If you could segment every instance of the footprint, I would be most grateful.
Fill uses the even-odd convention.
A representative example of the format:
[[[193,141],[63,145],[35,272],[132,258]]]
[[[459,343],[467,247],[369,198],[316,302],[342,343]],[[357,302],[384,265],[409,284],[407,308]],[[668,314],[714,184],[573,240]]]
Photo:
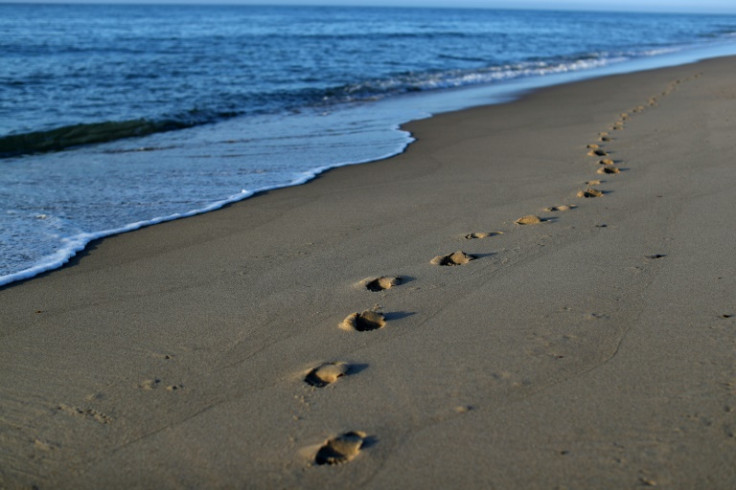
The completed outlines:
[[[138,385],[141,390],[148,391],[153,390],[159,387],[162,381],[162,380],[158,378],[153,378],[155,379],[148,379],[143,381]]]
[[[520,218],[515,221],[515,224],[522,225],[527,225],[538,224],[543,222],[543,219],[538,216],[534,215],[527,215]]]
[[[587,188],[589,189],[579,191],[577,194],[577,197],[586,198],[594,198],[603,196],[603,192],[599,190],[592,187]]]
[[[593,149],[588,152],[588,155],[591,156],[606,156],[607,154],[607,152],[600,148],[596,148],[598,149]]]
[[[325,363],[313,369],[305,376],[304,381],[313,386],[321,388],[335,382],[339,378],[348,374],[350,367],[347,363],[340,362],[329,363]]]
[[[601,159],[599,162],[599,164],[604,165],[615,165],[615,164],[614,160],[610,159]]]
[[[163,360],[172,360],[176,357],[172,354],[158,353],[152,353],[152,356]]]
[[[646,258],[651,259],[657,259],[666,257],[666,255],[664,254],[652,254],[654,255],[650,255],[646,256]]]
[[[624,123],[621,121],[616,121],[612,127],[613,130],[623,130],[624,128]]]
[[[504,233],[500,231],[495,231],[497,232],[478,232],[472,233],[465,235],[464,239],[480,239],[501,235]]]
[[[599,185],[603,182],[600,180],[596,179],[594,180],[586,181],[585,183],[590,186],[593,185]]]
[[[613,139],[611,137],[606,134],[603,134],[599,136],[599,140],[602,142],[609,142]]]
[[[562,205],[545,208],[545,211],[550,212],[556,212],[567,211],[573,209],[577,207],[576,205],[571,204],[569,205]]]
[[[98,423],[105,425],[112,423],[113,419],[106,415],[91,408],[84,409],[63,404],[61,404],[56,407],[60,412],[67,414],[65,415],[90,419]]]
[[[600,167],[597,171],[598,174],[616,174],[620,173],[620,169],[612,165],[605,165],[607,166]]]
[[[450,266],[463,265],[475,259],[476,257],[466,254],[462,251],[457,251],[448,255],[441,255],[435,257],[429,262],[434,265],[446,266]]]
[[[361,313],[353,313],[347,316],[340,325],[340,328],[345,330],[368,331],[379,329],[386,325],[385,317],[380,313],[375,310],[366,310]]]
[[[377,278],[364,281],[365,288],[373,292],[377,292],[389,289],[402,283],[401,277],[386,276],[382,276]]]
[[[320,447],[315,456],[315,463],[318,465],[333,465],[348,462],[355,458],[359,453],[367,437],[366,433],[359,431],[350,431],[328,440]]]
[[[587,149],[596,150],[594,149],[598,149],[601,147],[597,144],[588,144],[587,147]]]

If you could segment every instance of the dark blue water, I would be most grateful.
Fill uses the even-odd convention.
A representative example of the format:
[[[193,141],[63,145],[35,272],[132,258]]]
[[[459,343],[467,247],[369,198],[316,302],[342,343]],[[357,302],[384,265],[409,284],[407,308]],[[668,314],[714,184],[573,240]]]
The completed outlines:
[[[315,7],[28,5],[0,5],[0,133],[0,283],[26,277],[64,262],[91,238],[216,207],[259,190],[304,182],[326,168],[375,159],[400,152],[411,138],[396,130],[398,123],[467,104],[451,88],[496,86],[516,80],[552,80],[556,74],[577,72],[736,42],[736,16],[573,13],[569,12]],[[456,102],[437,105],[415,95],[435,97],[450,93]]]

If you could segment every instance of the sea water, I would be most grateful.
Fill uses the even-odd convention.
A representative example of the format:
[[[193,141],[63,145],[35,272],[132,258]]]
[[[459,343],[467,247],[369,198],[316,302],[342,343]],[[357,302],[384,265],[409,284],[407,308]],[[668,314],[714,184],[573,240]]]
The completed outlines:
[[[400,153],[413,139],[398,125],[445,111],[508,100],[523,90],[593,76],[675,64],[711,56],[736,53],[736,16],[716,16],[493,10],[304,7],[200,6],[0,5],[0,286],[61,266],[92,239],[210,210],[260,191],[304,183],[328,168],[372,161]]]

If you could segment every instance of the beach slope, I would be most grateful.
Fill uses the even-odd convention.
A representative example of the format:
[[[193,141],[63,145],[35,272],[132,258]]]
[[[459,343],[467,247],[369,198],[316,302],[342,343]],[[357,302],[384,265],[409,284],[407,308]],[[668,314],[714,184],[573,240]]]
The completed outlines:
[[[659,485],[669,488],[733,488],[736,483],[736,191],[736,83],[733,58],[587,81],[540,90],[512,103],[450,113],[406,125],[418,140],[403,154],[384,161],[333,170],[306,185],[269,192],[209,214],[158,225],[96,242],[68,267],[0,290],[0,488],[628,488]]]

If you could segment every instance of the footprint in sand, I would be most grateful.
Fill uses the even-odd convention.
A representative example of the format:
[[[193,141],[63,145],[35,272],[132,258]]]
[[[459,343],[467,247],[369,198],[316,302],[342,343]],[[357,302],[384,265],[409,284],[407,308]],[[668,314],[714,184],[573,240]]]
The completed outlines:
[[[597,149],[592,149],[588,152],[588,156],[595,156],[597,157],[606,156],[608,153],[604,150],[600,148],[595,148]]]
[[[592,187],[587,188],[589,189],[579,191],[577,194],[577,197],[586,198],[594,198],[603,196],[604,194],[603,192],[599,190]]]
[[[318,465],[333,465],[348,462],[355,458],[360,452],[363,445],[366,440],[367,434],[361,431],[350,431],[328,440],[320,447],[315,456],[314,462]]]
[[[476,257],[467,254],[462,251],[458,251],[448,255],[441,255],[435,257],[429,262],[434,265],[446,266],[450,266],[463,265],[475,259]]]
[[[328,362],[330,363],[325,363],[313,369],[305,376],[304,381],[309,385],[321,388],[335,382],[340,377],[348,375],[350,371],[350,365],[343,362]]]
[[[162,380],[158,378],[143,380],[138,386],[141,390],[150,391],[155,389],[161,386]]]
[[[530,225],[542,223],[544,220],[538,216],[534,215],[527,215],[520,218],[515,221],[515,224],[522,225]]]
[[[402,283],[402,279],[400,277],[388,276],[383,276],[373,279],[368,279],[362,282],[367,290],[374,292],[377,292],[389,289]]]
[[[569,205],[562,205],[549,207],[544,209],[545,211],[550,212],[560,212],[567,211],[573,209],[577,207],[576,205],[571,204]]]
[[[145,379],[138,386],[140,390],[146,391],[150,391],[155,390],[163,386],[161,378]],[[175,384],[166,386],[166,391],[178,391],[184,389],[184,385],[180,384]]]
[[[615,165],[615,161],[611,159],[601,159],[599,162],[599,164],[604,165]]]
[[[340,325],[340,328],[347,330],[354,330],[359,332],[376,330],[385,326],[386,322],[385,317],[374,309],[372,310],[366,310],[361,313],[353,313],[347,316]]]
[[[612,129],[618,131],[618,130],[622,130],[624,129],[624,125],[623,121],[616,121],[612,127]]]
[[[588,144],[587,147],[587,149],[592,149],[590,150],[599,149],[600,147],[600,145],[596,144]]]
[[[585,182],[585,184],[590,186],[595,185],[599,185],[603,182],[602,181],[597,179],[595,180],[590,180]]]
[[[612,165],[605,165],[607,166],[600,167],[597,171],[598,174],[616,174],[620,173],[620,169]]]
[[[94,409],[90,408],[85,409],[67,405],[65,404],[60,404],[56,408],[61,412],[74,417],[86,418],[101,424],[106,425],[113,422],[112,418]]]
[[[497,236],[503,234],[503,232],[499,231],[495,231],[497,232],[477,232],[468,234],[463,237],[466,239],[480,239]]]

